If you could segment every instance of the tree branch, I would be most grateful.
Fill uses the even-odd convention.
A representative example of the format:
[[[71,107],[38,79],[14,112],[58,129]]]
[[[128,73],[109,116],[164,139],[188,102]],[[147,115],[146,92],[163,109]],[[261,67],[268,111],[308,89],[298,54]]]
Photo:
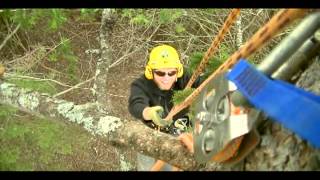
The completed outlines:
[[[108,142],[115,146],[126,148],[141,152],[154,158],[163,160],[175,166],[177,166],[183,169],[193,169],[197,167],[197,163],[194,161],[193,157],[181,143],[177,138],[154,130],[147,127],[139,121],[131,121],[112,116],[107,115],[107,112],[101,111],[100,103],[89,103],[82,105],[77,105],[71,102],[51,97],[47,94],[43,94],[26,89],[20,88],[12,84],[4,82],[0,82],[0,102],[17,108],[23,111],[42,117],[53,118],[76,123],[82,126],[93,135],[104,136]]]
[[[0,52],[1,50],[10,38],[17,32],[20,27],[20,24],[18,24],[14,30],[14,31],[11,32],[4,40],[1,44],[0,47]]]

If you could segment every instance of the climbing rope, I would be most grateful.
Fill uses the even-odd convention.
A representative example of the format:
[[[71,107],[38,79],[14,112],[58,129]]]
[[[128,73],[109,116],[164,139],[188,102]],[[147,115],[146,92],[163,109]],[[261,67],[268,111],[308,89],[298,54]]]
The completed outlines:
[[[166,118],[166,119],[170,119],[177,113],[191,104],[193,101],[201,92],[208,83],[220,73],[225,71],[230,68],[235,64],[242,58],[245,58],[251,55],[266,44],[275,34],[283,28],[291,23],[295,20],[305,15],[306,11],[305,9],[288,9],[284,10],[281,10],[268,21],[270,22],[267,23],[255,33],[252,37],[242,48],[237,51],[231,56],[197,88],[194,92],[185,99],[185,101],[173,108]],[[218,162],[222,162],[231,158],[236,154],[244,137],[245,136],[239,136],[227,144],[224,149],[213,156],[212,160]],[[188,140],[188,139],[183,142],[189,147],[193,145],[193,140]]]
[[[217,50],[220,43],[223,39],[225,34],[229,31],[231,26],[235,21],[240,13],[240,9],[233,9],[230,13],[225,22],[220,30],[218,34],[212,42],[211,45],[205,54],[203,58],[197,68],[192,75],[185,88],[190,88],[200,74],[201,74],[208,63],[210,56],[211,58],[216,51]]]
[[[195,81],[197,77],[201,74],[208,63],[209,62],[209,58],[213,56],[213,55],[216,51],[220,43],[223,39],[225,34],[229,31],[231,26],[235,21],[240,13],[240,9],[233,9],[229,14],[227,18],[222,27],[215,38],[212,42],[209,48],[205,54],[203,58],[197,68],[194,72],[192,76],[188,82],[185,88],[185,89],[190,88]],[[159,171],[165,164],[165,162],[160,160],[156,160],[158,161],[152,166],[151,171]]]
[[[231,56],[215,71],[197,88],[181,103],[173,107],[165,119],[166,120],[172,119],[172,117],[188,106],[190,106],[195,99],[201,92],[208,83],[220,73],[227,70],[237,63],[240,58],[246,58],[254,53],[269,41],[278,32],[283,28],[298,18],[302,17],[306,11],[305,9],[284,9],[286,10],[281,10],[269,20],[270,21],[257,31],[251,39],[244,44],[242,48],[237,51]]]

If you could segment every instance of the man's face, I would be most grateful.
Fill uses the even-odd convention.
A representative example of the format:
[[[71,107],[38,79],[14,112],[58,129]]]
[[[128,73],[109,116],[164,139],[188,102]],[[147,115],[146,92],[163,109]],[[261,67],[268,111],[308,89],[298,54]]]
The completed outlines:
[[[175,68],[160,68],[162,69],[157,69],[153,70],[154,81],[161,90],[170,90],[173,85],[175,82],[177,78],[177,69]]]

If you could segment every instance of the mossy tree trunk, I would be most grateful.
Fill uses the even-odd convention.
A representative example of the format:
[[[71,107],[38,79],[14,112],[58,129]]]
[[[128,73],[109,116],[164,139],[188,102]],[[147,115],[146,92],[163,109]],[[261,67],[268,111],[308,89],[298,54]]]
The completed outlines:
[[[70,121],[79,124],[92,134],[98,136],[102,136],[112,145],[123,148],[138,151],[156,158],[164,160],[169,163],[180,167],[184,169],[193,169],[196,164],[191,155],[179,141],[175,138],[147,127],[139,121],[131,121],[108,115],[106,112],[102,111],[99,103],[90,103],[79,105],[64,100],[53,98],[46,94],[43,94],[26,89],[20,88],[15,85],[4,82],[0,82],[0,102],[17,108],[21,110],[38,116],[67,121]]]

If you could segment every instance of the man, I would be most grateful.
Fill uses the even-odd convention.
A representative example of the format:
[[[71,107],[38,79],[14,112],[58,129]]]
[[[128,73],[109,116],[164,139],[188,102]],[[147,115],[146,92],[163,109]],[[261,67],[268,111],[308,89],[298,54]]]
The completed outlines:
[[[185,109],[173,117],[173,119],[168,121],[164,120],[164,119],[170,111],[173,106],[172,99],[174,89],[175,90],[183,90],[187,84],[191,76],[191,75],[186,72],[181,62],[177,51],[173,47],[166,45],[161,45],[154,48],[150,53],[149,59],[145,68],[144,75],[134,81],[131,85],[131,93],[129,99],[129,112],[136,118],[141,119],[143,123],[152,128],[156,129],[160,128],[160,131],[174,135],[179,135],[183,132],[185,132],[190,125],[189,119],[187,116],[188,109]],[[149,158],[138,153],[138,161],[144,159],[144,162],[150,161],[146,164],[151,164],[150,169],[153,164]],[[200,83],[199,79],[194,83],[193,87],[197,87]],[[149,170],[144,168],[140,168],[142,170]],[[139,171],[139,161],[138,163],[138,169]]]

